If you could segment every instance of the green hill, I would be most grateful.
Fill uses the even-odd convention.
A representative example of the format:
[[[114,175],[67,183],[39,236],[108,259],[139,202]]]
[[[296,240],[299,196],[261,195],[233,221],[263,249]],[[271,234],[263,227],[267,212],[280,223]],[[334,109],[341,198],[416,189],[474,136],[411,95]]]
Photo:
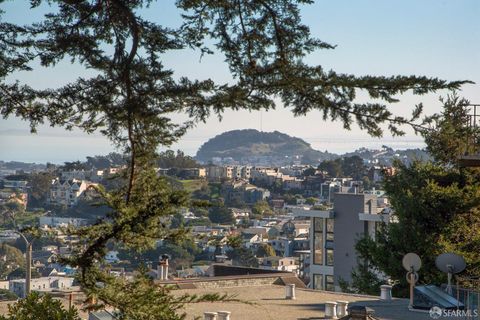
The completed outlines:
[[[293,137],[277,131],[271,132],[262,132],[252,129],[246,129],[244,130],[236,130],[225,132],[212,138],[201,146],[196,155],[196,159],[203,162],[207,162],[216,157],[224,158],[230,157],[236,160],[258,157],[267,157],[293,159],[292,157],[300,156],[307,162],[314,162],[335,157],[335,155],[318,151],[311,148],[310,144],[299,138]]]

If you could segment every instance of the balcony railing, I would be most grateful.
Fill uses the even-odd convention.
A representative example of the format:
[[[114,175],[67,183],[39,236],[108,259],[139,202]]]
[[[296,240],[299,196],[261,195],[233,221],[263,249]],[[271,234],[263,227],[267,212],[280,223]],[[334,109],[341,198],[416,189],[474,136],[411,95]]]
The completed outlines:
[[[479,138],[480,122],[480,104],[471,104],[464,107],[468,108],[467,109],[466,126],[470,129],[468,134],[465,136],[466,142],[466,153],[458,159],[461,166],[468,167],[480,167],[480,142]]]

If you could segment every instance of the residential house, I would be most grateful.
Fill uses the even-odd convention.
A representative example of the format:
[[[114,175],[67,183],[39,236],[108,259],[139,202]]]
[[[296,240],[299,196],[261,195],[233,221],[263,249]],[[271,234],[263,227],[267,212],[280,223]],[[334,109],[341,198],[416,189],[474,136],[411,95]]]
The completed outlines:
[[[93,169],[91,170],[78,170],[62,171],[60,174],[61,179],[64,180],[85,180],[95,182],[99,182],[103,179],[104,175],[104,170],[99,170]]]
[[[78,227],[85,226],[89,224],[89,220],[80,218],[66,217],[47,216],[43,216],[39,218],[39,225],[43,227],[64,227],[69,226]]]
[[[247,208],[244,209],[240,208],[230,208],[235,219],[237,224],[244,220],[248,219],[250,216],[252,212],[251,213],[251,209]]]
[[[263,242],[263,238],[261,234],[249,233],[242,233],[241,236],[243,244],[243,248],[244,247],[248,249],[252,248],[254,245],[255,244]]]
[[[253,204],[259,201],[267,199],[270,195],[269,190],[259,188],[254,185],[250,184],[245,180],[235,180],[237,181],[232,181],[222,184],[222,195],[226,203],[234,204],[241,203]]]
[[[69,207],[75,206],[80,198],[84,194],[88,187],[95,184],[82,180],[73,179],[71,180],[63,180],[57,178],[52,181],[48,202],[55,205],[63,205]]]
[[[281,271],[294,272],[296,273],[298,269],[298,265],[297,261],[298,260],[293,257],[287,257],[269,256],[271,257],[260,258],[259,261],[259,267],[263,269],[276,270]]]
[[[299,190],[303,189],[304,179],[288,176],[283,176],[282,179],[283,185],[283,189],[287,191],[292,190]]]
[[[23,193],[27,193],[28,187],[28,181],[24,180],[16,180],[2,179],[2,188],[17,191]]]

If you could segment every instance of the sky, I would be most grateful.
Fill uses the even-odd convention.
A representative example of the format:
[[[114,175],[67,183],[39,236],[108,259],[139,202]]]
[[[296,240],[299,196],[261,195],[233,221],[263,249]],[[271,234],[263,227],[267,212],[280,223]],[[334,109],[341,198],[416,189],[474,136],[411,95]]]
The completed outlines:
[[[309,55],[306,62],[339,72],[357,75],[424,75],[449,80],[471,80],[477,84],[464,86],[459,94],[474,103],[480,102],[480,1],[476,0],[355,0],[316,0],[313,5],[302,7],[302,21],[310,27],[313,36],[337,46],[336,50],[322,50]],[[182,139],[170,148],[184,150],[187,154],[194,155],[200,146],[209,139],[225,131],[251,128],[266,131],[278,131],[302,138],[318,150],[342,153],[362,147],[375,148],[385,144],[399,149],[424,147],[422,139],[407,129],[407,136],[394,138],[387,133],[383,138],[373,138],[356,127],[349,131],[344,130],[341,123],[322,120],[319,112],[313,112],[301,117],[295,117],[279,103],[276,109],[268,112],[226,111],[221,122],[214,117],[190,130]],[[105,154],[114,150],[108,140],[98,134],[88,135],[78,131],[67,132],[60,128],[41,126],[35,135],[30,134],[28,124],[14,118],[0,120],[0,160],[61,163],[65,161],[84,160],[87,155]],[[199,52],[182,51],[164,54],[164,64],[175,70],[175,77],[185,76],[201,79],[211,78],[219,82],[228,81],[230,77],[221,54],[206,56],[200,60]],[[41,69],[34,72],[22,72],[10,75],[9,81],[19,80],[38,88],[57,87],[88,74],[82,67],[65,62],[53,69]],[[415,104],[423,101],[426,115],[441,111],[440,96],[445,96],[448,92],[438,92],[427,96],[414,96],[407,94],[399,97],[401,102],[390,106],[394,114],[409,115]],[[181,22],[179,10],[175,8],[173,0],[160,0],[142,13],[144,17],[169,26],[178,26]],[[24,2],[16,0],[0,3],[0,9],[5,10],[4,21],[27,23],[40,17],[43,11],[28,13]]]

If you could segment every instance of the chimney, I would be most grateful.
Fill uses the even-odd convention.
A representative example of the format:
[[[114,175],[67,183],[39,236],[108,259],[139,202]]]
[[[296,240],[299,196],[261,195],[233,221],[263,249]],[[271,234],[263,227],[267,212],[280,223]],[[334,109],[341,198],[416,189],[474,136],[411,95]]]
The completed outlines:
[[[168,255],[163,255],[159,257],[159,262],[157,270],[157,278],[160,280],[168,280]]]
[[[157,279],[159,280],[163,280],[163,262],[161,256],[159,260],[158,258],[157,273]]]
[[[162,280],[168,280],[169,267],[168,258],[169,257],[165,258],[164,271],[164,279]]]

